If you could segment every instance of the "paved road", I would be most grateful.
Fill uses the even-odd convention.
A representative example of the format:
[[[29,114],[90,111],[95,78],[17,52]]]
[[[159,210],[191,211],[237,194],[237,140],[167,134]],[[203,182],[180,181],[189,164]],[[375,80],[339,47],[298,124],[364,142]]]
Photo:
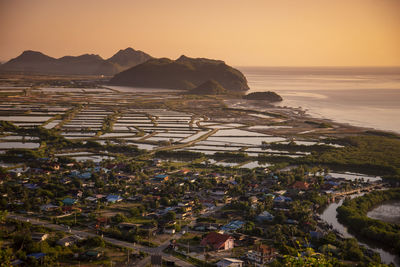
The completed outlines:
[[[147,253],[151,255],[161,255],[164,260],[173,261],[177,265],[183,267],[190,267],[195,266],[180,259],[168,254],[161,252],[169,245],[169,240],[166,241],[158,247],[154,248],[147,247],[135,244],[128,242],[115,239],[114,238],[104,237],[104,240],[112,244],[123,247],[128,248]],[[69,229],[67,227],[55,224],[40,220],[36,218],[26,217],[21,215],[9,214],[7,217],[9,218],[26,222],[29,222],[34,225],[38,225],[55,230],[73,234],[78,235],[84,237],[92,237],[97,235],[95,234],[79,230]],[[150,261],[150,257],[146,257],[139,262],[134,265],[141,267],[146,266]],[[177,234],[172,237],[177,239],[180,238],[181,234]]]

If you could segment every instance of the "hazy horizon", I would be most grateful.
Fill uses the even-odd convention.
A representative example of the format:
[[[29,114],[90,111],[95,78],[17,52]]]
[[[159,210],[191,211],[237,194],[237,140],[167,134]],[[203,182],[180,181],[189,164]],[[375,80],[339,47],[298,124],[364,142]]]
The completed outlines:
[[[295,68],[306,68],[310,69],[315,68],[354,68],[367,69],[371,68],[384,69],[400,69],[400,64],[398,65],[363,65],[365,66],[357,65],[299,65],[233,65],[234,67],[239,68],[288,68],[286,69]],[[125,47],[127,48],[116,49],[114,54],[106,57],[93,51],[80,54],[66,54],[58,57],[45,53],[47,52],[33,50],[29,49],[21,51],[20,53],[10,58],[4,60],[0,58],[0,64],[5,63],[21,55],[25,51],[29,51],[40,52],[47,56],[52,57],[58,59],[65,56],[79,56],[89,54],[97,55],[104,59],[107,59],[111,57],[120,50],[123,50],[128,48],[132,48],[136,50],[139,50],[146,53],[146,51],[141,49],[136,49],[133,47]],[[174,58],[169,58],[173,60],[178,58],[182,55],[189,57],[194,57],[187,54],[182,54]],[[224,59],[220,58],[213,58],[220,60],[224,61]],[[162,56],[161,58],[168,58]]]
[[[92,0],[83,1],[21,0],[0,0],[0,60],[4,62],[17,56],[25,50],[39,51],[50,56],[58,58],[67,55],[79,55],[87,53],[99,54],[104,58],[110,57],[120,49],[129,47],[146,52],[155,57],[177,58],[182,54],[192,57],[200,57],[220,59],[230,65],[239,66],[358,66],[387,67],[400,66],[400,17],[397,13],[400,9],[400,0],[353,0],[345,1],[307,0],[299,2],[289,1],[256,0],[245,3],[237,0],[203,1],[199,2],[183,0],[120,1]]]

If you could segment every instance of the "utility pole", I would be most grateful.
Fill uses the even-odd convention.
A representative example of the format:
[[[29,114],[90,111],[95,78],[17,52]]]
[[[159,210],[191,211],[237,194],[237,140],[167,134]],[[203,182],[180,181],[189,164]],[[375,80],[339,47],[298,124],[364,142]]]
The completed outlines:
[[[206,257],[206,250],[205,246],[203,251],[204,259],[204,266],[205,266],[207,262]]]
[[[127,258],[128,258],[127,261],[129,265],[129,256],[130,252],[128,248],[127,251],[127,255],[128,253]]]

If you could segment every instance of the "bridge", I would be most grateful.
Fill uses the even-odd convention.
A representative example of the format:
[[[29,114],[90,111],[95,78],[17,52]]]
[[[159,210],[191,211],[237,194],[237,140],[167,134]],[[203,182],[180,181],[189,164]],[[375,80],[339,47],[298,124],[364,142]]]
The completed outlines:
[[[373,190],[378,188],[382,188],[383,184],[382,184],[378,183],[380,184],[375,184],[360,188],[349,190],[345,191],[337,192],[330,194],[330,201],[333,202],[338,198],[348,195],[356,194],[360,194],[362,192],[369,192]]]

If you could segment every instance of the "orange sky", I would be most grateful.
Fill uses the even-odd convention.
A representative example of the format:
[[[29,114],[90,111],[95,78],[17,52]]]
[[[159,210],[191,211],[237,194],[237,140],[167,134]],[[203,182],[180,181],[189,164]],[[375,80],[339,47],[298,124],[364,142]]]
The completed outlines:
[[[142,50],[156,57],[166,57],[175,58],[182,54],[193,57],[205,57],[221,59],[232,65],[303,66],[400,66],[400,0],[192,0],[0,0],[0,60],[4,61],[17,56],[24,50],[37,50],[54,57],[87,53],[96,53],[105,58],[109,57],[121,48],[131,47]]]

